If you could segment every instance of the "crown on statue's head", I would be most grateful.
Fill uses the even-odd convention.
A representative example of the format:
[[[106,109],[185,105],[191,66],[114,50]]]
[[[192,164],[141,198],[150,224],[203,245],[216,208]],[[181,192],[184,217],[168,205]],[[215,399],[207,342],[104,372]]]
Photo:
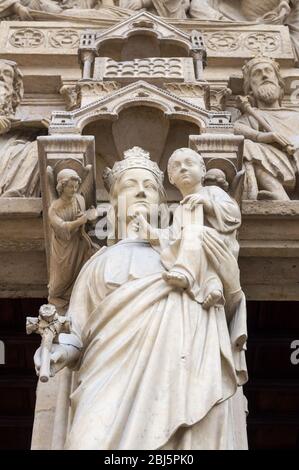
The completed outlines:
[[[120,161],[115,162],[112,169],[106,168],[103,173],[103,180],[106,188],[109,192],[114,182],[120,174],[126,170],[131,169],[145,169],[149,171],[155,175],[160,184],[164,184],[163,183],[164,174],[159,168],[156,162],[153,162],[150,158],[150,153],[142,148],[136,146],[130,149],[129,149],[124,152],[124,159]]]
[[[261,53],[260,53],[253,58],[247,61],[243,67],[242,70],[244,76],[248,74],[254,66],[259,64],[262,63],[268,63],[278,71],[279,71],[280,67],[278,63],[274,59],[267,56],[265,56]]]

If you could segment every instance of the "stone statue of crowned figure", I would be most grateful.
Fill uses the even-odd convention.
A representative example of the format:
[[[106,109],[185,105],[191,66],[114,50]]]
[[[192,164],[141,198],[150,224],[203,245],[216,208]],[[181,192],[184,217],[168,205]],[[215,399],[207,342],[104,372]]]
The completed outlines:
[[[206,168],[200,155],[189,149],[179,149],[170,157],[168,168],[170,181],[180,189],[183,199],[176,212],[174,224],[166,229],[160,226],[161,212],[167,210],[162,171],[145,150],[136,147],[125,152],[124,159],[115,163],[112,169],[107,169],[103,175],[118,228],[114,242],[95,253],[83,266],[73,287],[67,315],[71,325],[69,333],[62,333],[50,352],[50,371],[52,376],[65,367],[76,371],[77,384],[71,394],[71,417],[65,443],[65,449],[127,450],[132,449],[245,449],[247,445],[246,434],[245,401],[241,387],[247,380],[245,349],[247,335],[245,298],[241,288],[237,258],[238,248],[236,232],[240,224],[240,211],[236,202],[223,190],[215,186],[202,187]],[[36,371],[40,372],[42,357],[40,347],[35,354]]]

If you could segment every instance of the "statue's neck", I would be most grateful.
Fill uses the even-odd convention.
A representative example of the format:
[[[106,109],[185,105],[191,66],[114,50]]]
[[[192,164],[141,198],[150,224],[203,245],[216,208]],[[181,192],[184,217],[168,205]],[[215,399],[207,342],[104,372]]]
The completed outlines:
[[[71,196],[67,196],[64,194],[61,195],[61,200],[67,204],[68,204],[72,203],[75,199],[75,195]]]
[[[192,186],[181,188],[180,191],[183,197],[185,197],[191,194],[193,194],[197,193],[201,190],[202,186],[202,184],[201,182]]]

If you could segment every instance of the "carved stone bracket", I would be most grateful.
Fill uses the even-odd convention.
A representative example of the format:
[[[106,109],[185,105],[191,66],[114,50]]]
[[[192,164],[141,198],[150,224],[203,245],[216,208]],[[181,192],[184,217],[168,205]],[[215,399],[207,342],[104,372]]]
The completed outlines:
[[[81,107],[86,106],[91,103],[105,97],[105,96],[118,90],[122,87],[120,84],[114,81],[87,81],[83,80],[78,82],[76,87]]]
[[[191,135],[189,139],[189,146],[198,152],[202,155],[208,168],[209,168],[209,161],[216,158],[220,160],[221,159],[228,161],[232,164],[236,172],[242,170],[243,156],[244,137],[231,134],[212,134],[207,133],[200,135]],[[220,165],[218,169],[222,169]]]
[[[225,87],[211,87],[210,90],[210,108],[211,110],[220,112],[225,110],[227,98],[231,96],[232,92],[229,88]]]
[[[59,91],[60,93],[63,97],[65,101],[66,106],[66,110],[69,111],[79,107],[79,103],[80,105],[78,94],[78,90],[76,85],[63,85]]]
[[[191,103],[195,105],[203,108],[208,109],[209,87],[208,83],[204,82],[182,83],[173,82],[171,83],[165,83],[164,86],[166,90],[175,95],[182,98]]]

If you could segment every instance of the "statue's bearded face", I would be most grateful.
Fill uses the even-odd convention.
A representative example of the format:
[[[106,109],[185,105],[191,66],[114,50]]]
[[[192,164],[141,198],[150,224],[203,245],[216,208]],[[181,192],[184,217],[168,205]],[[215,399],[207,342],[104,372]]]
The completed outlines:
[[[149,171],[145,169],[130,169],[123,172],[117,184],[117,195],[118,201],[117,205],[120,212],[119,217],[125,218],[128,222],[134,214],[140,213],[148,219],[157,211],[160,201],[159,185],[153,174]]]
[[[253,95],[256,99],[265,103],[266,104],[271,104],[280,99],[281,91],[278,78],[274,68],[268,63],[261,63],[254,66],[251,71],[250,76],[250,85]]]
[[[12,112],[12,97],[14,89],[14,68],[9,65],[4,63],[4,64],[0,66],[0,115],[1,113],[7,114],[7,112]]]

